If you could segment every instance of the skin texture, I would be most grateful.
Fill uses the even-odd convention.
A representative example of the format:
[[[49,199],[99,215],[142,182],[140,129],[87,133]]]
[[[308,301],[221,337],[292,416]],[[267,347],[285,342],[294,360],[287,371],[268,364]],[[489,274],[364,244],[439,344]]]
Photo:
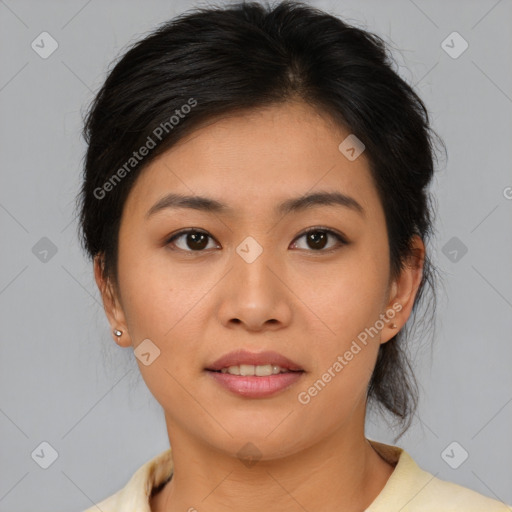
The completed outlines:
[[[118,289],[102,276],[99,257],[95,262],[95,274],[111,327],[123,330],[119,345],[135,348],[148,337],[162,352],[149,367],[136,360],[149,390],[163,407],[175,466],[174,478],[151,500],[152,511],[202,510],[297,511],[365,510],[382,489],[394,469],[371,448],[364,435],[367,388],[381,343],[385,343],[407,322],[421,278],[425,247],[419,237],[414,238],[415,254],[397,279],[391,281],[388,242],[384,213],[364,154],[350,162],[337,147],[349,133],[310,107],[297,101],[254,111],[224,117],[199,128],[144,169],[135,184],[124,207],[119,236]],[[222,355],[239,348],[255,352],[274,350],[297,362],[305,371],[297,384],[263,400],[239,397],[219,386],[204,369]],[[296,396],[317,381],[366,327],[370,327],[395,304],[402,308],[308,404],[301,404]],[[339,191],[356,199],[364,209],[364,216],[344,206],[319,206],[282,216],[274,212],[275,205],[284,200],[319,191]],[[233,214],[211,213],[187,209],[162,210],[146,219],[147,211],[168,192],[209,196],[233,207]],[[345,235],[349,243],[344,245],[330,235],[325,249],[316,249],[302,232],[309,227],[329,228]],[[166,246],[169,236],[184,228],[198,228],[212,236],[202,253],[185,236]],[[235,250],[248,235],[254,238],[264,251],[253,263],[247,263]],[[248,468],[236,455],[248,441],[262,453],[260,461]]]

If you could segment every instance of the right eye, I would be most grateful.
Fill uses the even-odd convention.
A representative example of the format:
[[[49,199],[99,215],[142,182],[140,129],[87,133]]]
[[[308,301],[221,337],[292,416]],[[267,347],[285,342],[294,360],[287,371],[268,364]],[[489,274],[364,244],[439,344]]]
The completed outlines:
[[[208,239],[214,240],[209,234],[203,231],[191,228],[183,230],[173,235],[167,240],[166,244],[177,247],[179,250],[187,252],[202,252],[204,248],[208,248]],[[181,247],[175,242],[179,240],[182,245]],[[173,251],[174,247],[172,247]]]

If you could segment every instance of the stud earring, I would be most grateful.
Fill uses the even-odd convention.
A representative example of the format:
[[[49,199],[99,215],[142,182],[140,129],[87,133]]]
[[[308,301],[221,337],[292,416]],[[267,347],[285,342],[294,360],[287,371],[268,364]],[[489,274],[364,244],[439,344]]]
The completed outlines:
[[[397,328],[397,325],[394,323],[393,322],[390,326],[390,328],[395,329]]]
[[[121,330],[115,329],[114,328],[113,332],[115,336],[119,338],[123,334]]]

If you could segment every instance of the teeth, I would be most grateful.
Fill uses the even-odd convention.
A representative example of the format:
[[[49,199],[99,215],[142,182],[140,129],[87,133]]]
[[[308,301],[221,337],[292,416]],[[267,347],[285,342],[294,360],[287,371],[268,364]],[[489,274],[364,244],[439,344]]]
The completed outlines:
[[[232,375],[247,376],[266,376],[275,375],[281,373],[286,373],[290,371],[277,365],[269,365],[248,365],[232,366],[225,368],[220,369],[221,373],[228,373]]]

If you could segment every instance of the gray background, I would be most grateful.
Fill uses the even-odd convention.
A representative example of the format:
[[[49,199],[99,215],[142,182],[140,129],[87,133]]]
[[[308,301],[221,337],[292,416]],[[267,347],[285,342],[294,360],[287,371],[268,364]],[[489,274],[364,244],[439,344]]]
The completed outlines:
[[[80,137],[81,114],[104,79],[109,64],[129,42],[138,39],[161,22],[199,3],[191,1],[0,1],[0,129],[1,159],[0,217],[1,229],[0,304],[1,323],[0,366],[0,512],[82,510],[120,489],[139,466],[169,446],[162,411],[141,380],[132,351],[117,347],[112,341],[93,278],[92,267],[81,252],[76,235],[74,199],[78,189],[84,144]],[[419,410],[409,434],[398,441],[426,471],[512,504],[512,271],[512,148],[511,1],[400,1],[323,1],[311,2],[393,42],[399,73],[416,88],[430,110],[434,127],[447,143],[448,161],[441,160],[434,188],[438,199],[437,237],[431,247],[434,260],[445,275],[440,297],[435,344],[425,340],[414,357],[422,394]],[[30,45],[46,30],[60,45],[48,59],[41,58]],[[440,44],[455,30],[470,44],[457,59],[448,55]],[[58,459],[45,470],[30,456],[44,440],[58,452]],[[378,417],[369,417],[368,437],[392,444],[394,434]],[[446,463],[448,452],[452,465],[462,460],[463,448],[470,457],[455,470]],[[460,40],[449,44],[460,50]]]

